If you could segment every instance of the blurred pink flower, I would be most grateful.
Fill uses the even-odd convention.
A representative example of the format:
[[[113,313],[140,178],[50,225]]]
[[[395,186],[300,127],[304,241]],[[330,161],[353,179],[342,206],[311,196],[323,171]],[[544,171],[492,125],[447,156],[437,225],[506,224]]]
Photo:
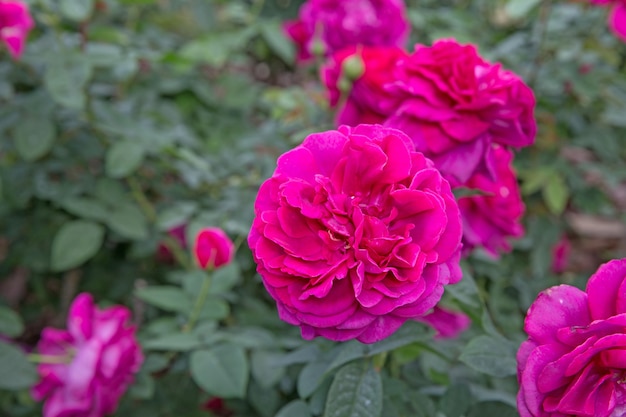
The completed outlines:
[[[443,339],[456,338],[464,331],[468,329],[471,323],[470,319],[466,314],[449,310],[438,306],[435,306],[431,312],[422,317],[415,319],[418,321],[429,325],[437,332],[435,338]]]
[[[588,281],[586,292],[568,285],[555,286],[542,292],[528,310],[524,328],[528,335],[528,340],[522,343],[517,354],[520,389],[517,400],[520,417],[580,416],[591,417],[620,417],[626,415],[626,387],[624,383],[626,376],[626,258],[604,263]]]
[[[168,230],[167,234],[175,240],[176,240],[182,249],[187,249],[186,234],[186,224],[182,224]],[[160,242],[157,249],[157,259],[162,262],[167,263],[172,263],[175,259],[171,251],[168,246],[164,242]]]
[[[567,236],[563,235],[553,248],[552,251],[552,262],[551,269],[555,274],[559,274],[563,273],[566,269],[569,263],[569,259],[571,251],[571,243]]]
[[[493,256],[498,257],[500,252],[507,252],[511,250],[511,246],[506,239],[524,236],[524,229],[520,222],[525,209],[520,193],[515,173],[512,167],[513,156],[510,150],[497,146],[493,150],[495,173],[494,171],[495,180],[482,173],[475,173],[464,186],[485,193],[481,195],[475,195],[459,198],[458,202],[463,223],[463,249],[465,254],[476,247],[482,247]]]
[[[608,4],[612,5],[611,11],[610,11],[608,19],[608,24],[611,29],[618,38],[624,42],[626,42],[626,0],[591,0],[592,3],[601,5]]]
[[[286,34],[295,42],[298,49],[298,59],[302,61],[310,58],[314,55],[330,55],[343,48],[356,45],[381,46],[394,46],[403,47],[407,40],[410,28],[403,0],[309,0],[301,6],[298,20],[287,22],[284,27]]]
[[[223,230],[216,228],[206,228],[201,230],[197,233],[194,248],[194,253],[197,264],[202,268],[207,268],[216,269],[231,262],[233,258],[235,250],[233,243]]]
[[[536,123],[533,115],[535,103],[533,92],[517,75],[481,58],[474,45],[462,45],[452,39],[436,41],[431,48],[416,44],[416,50],[396,71],[396,80],[387,90],[400,97],[399,107],[387,120],[385,125],[403,130],[412,138],[417,150],[433,160],[436,166],[453,185],[464,184],[474,173],[482,173],[495,179],[492,151],[492,143],[518,148],[530,145],[535,141]]]
[[[337,125],[345,124],[353,127],[359,124],[381,124],[390,116],[397,106],[397,99],[384,88],[395,80],[394,68],[408,55],[403,49],[394,47],[379,47],[353,46],[342,50],[332,55],[322,68],[321,72],[323,81],[328,89],[331,107],[340,106],[337,118]],[[353,81],[347,75],[345,65],[352,59],[358,59],[362,63],[363,73]],[[343,93],[346,102],[340,102]]]
[[[29,31],[35,26],[32,18],[31,18],[27,4],[17,0],[0,0],[0,38],[5,44],[12,57],[16,60],[20,58],[24,50]]]
[[[359,125],[353,128],[341,125],[338,130],[312,134],[299,146],[281,156],[273,176],[261,185],[255,204],[255,217],[248,239],[258,270],[268,291],[276,301],[280,317],[290,324],[299,325],[305,340],[319,336],[338,341],[353,339],[366,343],[376,342],[392,334],[407,320],[424,315],[441,299],[444,285],[461,280],[460,259],[461,224],[458,208],[447,181],[421,153],[416,152],[409,138],[402,132],[377,125]]]
[[[32,395],[38,401],[44,400],[43,417],[100,417],[114,412],[120,398],[133,380],[133,376],[139,369],[143,361],[143,357],[135,336],[135,328],[130,325],[130,311],[124,306],[113,306],[102,310],[95,306],[91,295],[83,292],[75,298],[70,309],[67,324],[68,330],[45,328],[37,347],[39,354],[49,358],[51,363],[42,363],[37,367],[41,380],[32,389]]]

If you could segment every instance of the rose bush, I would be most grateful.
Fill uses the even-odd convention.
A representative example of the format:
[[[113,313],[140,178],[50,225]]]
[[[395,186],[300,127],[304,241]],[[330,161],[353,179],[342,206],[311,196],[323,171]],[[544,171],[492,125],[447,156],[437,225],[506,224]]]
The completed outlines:
[[[626,415],[626,389],[623,384],[626,373],[626,258],[604,263],[589,280],[585,291],[568,285],[562,285],[550,288],[542,292],[529,309],[524,326],[529,338],[521,346],[518,353],[518,377],[520,384],[518,399],[518,409],[522,417],[573,416],[615,417]]]
[[[521,220],[525,208],[520,193],[515,173],[512,166],[513,156],[512,152],[500,146],[495,146],[493,150],[495,174],[495,180],[483,173],[475,173],[464,186],[478,191],[482,194],[462,197],[458,199],[459,206],[463,223],[463,249],[466,254],[476,247],[481,247],[497,258],[501,252],[507,252],[511,250],[511,246],[507,239],[523,236],[524,232]]]
[[[15,59],[19,59],[24,50],[28,34],[34,26],[34,22],[30,15],[28,5],[21,1],[13,0],[2,0],[0,3],[0,36],[11,56]]]
[[[444,285],[457,282],[462,277],[459,265],[461,227],[458,208],[448,184],[428,159],[414,149],[408,137],[402,132],[377,125],[360,125],[353,128],[342,126],[339,130],[309,135],[301,145],[281,156],[273,176],[261,185],[255,204],[255,218],[249,236],[249,244],[266,288],[276,301],[280,317],[287,322],[301,327],[303,337],[309,339],[320,336],[335,340],[357,339],[366,343],[372,343],[390,335],[407,320],[427,313],[441,298]]]
[[[125,307],[119,305],[101,309],[96,306],[90,294],[82,293],[75,298],[70,309],[67,324],[67,330],[48,328],[43,330],[37,349],[44,360],[37,368],[41,379],[32,389],[32,396],[39,401],[45,400],[43,412],[44,417],[100,417],[114,412],[119,400],[133,380],[133,375],[138,372],[143,360],[143,356],[135,336],[135,328],[130,323],[130,311]]]
[[[300,7],[298,20],[285,23],[285,30],[287,34],[295,43],[298,49],[298,59],[306,60],[317,54],[330,55],[346,47],[357,45],[382,46],[397,46],[402,47],[407,42],[410,26],[406,17],[405,6],[403,0],[309,0]],[[321,48],[319,52],[314,49]]]
[[[336,119],[337,125],[349,125],[383,123],[395,110],[398,101],[396,96],[387,91],[387,86],[397,78],[394,70],[408,54],[402,48],[388,47],[353,46],[342,50],[332,55],[322,68],[321,73],[322,80],[327,88],[331,107],[340,107]],[[363,66],[363,72],[353,83],[346,74],[345,63],[352,59],[360,60]]]

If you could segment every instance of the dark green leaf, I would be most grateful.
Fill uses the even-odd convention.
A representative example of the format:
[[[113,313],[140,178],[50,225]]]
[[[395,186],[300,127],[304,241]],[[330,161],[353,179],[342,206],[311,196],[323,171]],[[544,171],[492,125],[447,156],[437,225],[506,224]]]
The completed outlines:
[[[516,374],[516,354],[517,346],[513,343],[505,339],[482,335],[471,340],[463,350],[459,359],[472,368],[480,372],[497,377],[503,377]]]
[[[284,34],[282,26],[282,22],[276,21],[265,22],[261,27],[261,34],[273,52],[281,58],[285,63],[291,63],[294,61],[295,51],[292,43]]]
[[[19,390],[29,388],[37,382],[38,376],[35,366],[29,362],[24,352],[13,345],[6,343],[0,341],[0,376],[0,389],[13,390]]]
[[[53,146],[56,134],[54,125],[49,116],[39,115],[31,115],[23,118],[21,122],[17,126],[14,133],[16,150],[25,161],[34,161],[42,157],[48,153]]]
[[[62,51],[52,55],[47,66],[45,76],[45,85],[55,101],[71,109],[79,110],[85,107],[86,101],[86,97],[83,90],[92,73],[92,68],[89,62],[80,55],[67,51]]]
[[[478,403],[471,407],[467,417],[518,417],[519,415],[516,409],[510,406],[500,402],[490,401],[492,402],[482,402]]]
[[[115,208],[106,219],[107,226],[117,233],[126,238],[134,240],[142,240],[147,238],[148,234],[148,225],[147,220],[142,211],[135,204],[125,204]]]
[[[155,306],[168,311],[187,313],[191,310],[192,301],[180,288],[172,286],[149,286],[149,287],[137,289],[134,294],[140,299],[151,305]]]
[[[95,222],[83,220],[77,220],[64,224],[55,236],[52,243],[51,258],[51,269],[54,271],[61,271],[77,267],[95,255],[101,247],[104,237],[104,228]]]
[[[105,166],[107,176],[116,179],[125,177],[133,173],[142,163],[144,156],[144,149],[140,144],[129,141],[121,141],[115,143],[108,151],[106,155]]]
[[[24,325],[22,320],[20,316],[14,311],[6,307],[0,307],[0,335],[4,335],[12,338],[20,336],[24,330]]]
[[[105,205],[101,201],[87,197],[70,197],[59,202],[61,207],[70,213],[84,218],[101,221],[105,220],[109,214]]]
[[[380,374],[376,372],[370,363],[363,361],[350,363],[341,368],[335,377],[329,391],[324,416],[327,417],[378,417],[382,414],[383,398],[383,389]]]
[[[276,415],[276,417],[310,417],[312,416],[311,412],[307,403],[301,400],[295,400],[282,407]]]
[[[201,346],[202,344],[196,335],[187,333],[179,333],[177,334],[172,334],[164,335],[154,339],[147,340],[143,345],[144,348],[148,350],[182,351],[187,351],[195,349]]]
[[[472,403],[472,394],[467,385],[456,384],[449,387],[441,398],[439,405],[440,411],[447,417],[463,417]]]

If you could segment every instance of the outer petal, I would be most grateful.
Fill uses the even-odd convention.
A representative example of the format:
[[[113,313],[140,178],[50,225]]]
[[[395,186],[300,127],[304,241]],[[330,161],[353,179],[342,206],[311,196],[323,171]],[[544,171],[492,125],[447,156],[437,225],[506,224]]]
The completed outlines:
[[[595,320],[606,319],[617,314],[626,313],[626,259],[620,259],[608,262],[600,266],[596,273],[589,280],[587,286],[587,291],[589,299],[589,307],[591,314],[591,318]]]

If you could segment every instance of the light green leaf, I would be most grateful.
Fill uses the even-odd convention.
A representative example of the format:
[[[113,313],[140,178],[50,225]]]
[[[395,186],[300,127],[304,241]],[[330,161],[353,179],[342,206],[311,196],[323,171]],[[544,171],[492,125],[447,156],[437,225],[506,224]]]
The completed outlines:
[[[140,144],[129,141],[120,141],[111,146],[107,152],[105,162],[105,169],[107,176],[114,179],[123,178],[133,173],[142,163],[145,155],[144,149]]]
[[[0,389],[13,390],[20,390],[29,388],[37,382],[38,376],[35,366],[29,362],[24,352],[20,349],[10,344],[0,342],[0,375],[4,376],[0,378]]]
[[[46,70],[45,77],[45,85],[55,101],[71,109],[78,110],[83,109],[86,103],[86,97],[83,90],[92,73],[93,68],[90,63],[79,54],[75,54],[67,51],[61,51],[50,56]]]
[[[260,350],[253,350],[251,357],[251,371],[254,378],[258,384],[265,388],[270,388],[280,381],[283,376],[285,371],[285,367],[277,367],[273,364],[276,357],[282,356],[282,353]]]
[[[328,368],[328,363],[315,361],[313,362],[309,362],[301,371],[298,377],[297,386],[298,395],[302,398],[308,398],[324,380],[326,375],[326,371]]]
[[[164,310],[175,312],[188,313],[191,309],[192,300],[178,287],[170,286],[150,286],[135,290],[135,295],[140,299],[151,305],[158,307]]]
[[[241,347],[231,344],[223,344],[210,349],[194,351],[191,355],[190,360],[190,366],[192,378],[198,385],[198,386],[212,395],[224,398],[244,398],[249,378],[249,366],[245,352]]]
[[[141,210],[134,204],[128,203],[115,208],[106,219],[107,226],[117,233],[126,238],[134,240],[142,240],[148,238],[148,222]]]
[[[562,176],[558,175],[552,175],[549,179],[542,191],[543,198],[550,212],[556,215],[560,215],[564,210],[567,204],[569,197],[569,190]]]
[[[24,117],[17,126],[14,132],[16,150],[23,159],[27,161],[34,161],[42,157],[48,153],[53,146],[56,134],[54,125],[49,116],[37,114],[35,115],[29,115]]]
[[[79,22],[83,22],[89,18],[93,12],[94,6],[94,0],[60,0],[60,9],[62,14],[69,19]]]
[[[459,359],[470,367],[480,372],[497,377],[503,377],[516,374],[516,356],[517,346],[513,343],[505,339],[482,335],[471,340],[465,347],[460,355]]]
[[[370,363],[365,361],[349,363],[338,371],[329,390],[324,417],[377,417],[381,416],[383,404],[383,392],[382,381],[379,373],[375,371]]]
[[[507,15],[511,18],[515,19],[519,19],[524,17],[535,7],[542,1],[540,0],[509,0],[505,7],[505,11]]]
[[[301,400],[294,400],[286,405],[280,409],[276,415],[276,417],[312,417],[311,411],[307,403]]]
[[[101,247],[104,237],[105,231],[103,227],[95,222],[83,220],[77,220],[64,224],[56,234],[52,242],[51,259],[51,269],[54,271],[61,271],[77,267],[95,255]]]
[[[22,320],[20,316],[14,311],[6,307],[0,307],[0,335],[5,335],[9,337],[16,337],[21,335],[24,330],[24,325]]]
[[[439,404],[440,411],[447,417],[463,417],[472,403],[472,394],[468,386],[463,384],[456,384],[449,387],[441,398]]]
[[[80,217],[101,221],[105,220],[109,214],[105,205],[101,201],[87,197],[71,197],[61,201],[60,206],[70,213]]]
[[[390,351],[409,344],[419,341],[432,339],[434,332],[432,328],[424,324],[413,321],[407,321],[401,328],[389,337],[379,342],[367,346],[366,354],[371,355],[375,355],[384,352]]]

